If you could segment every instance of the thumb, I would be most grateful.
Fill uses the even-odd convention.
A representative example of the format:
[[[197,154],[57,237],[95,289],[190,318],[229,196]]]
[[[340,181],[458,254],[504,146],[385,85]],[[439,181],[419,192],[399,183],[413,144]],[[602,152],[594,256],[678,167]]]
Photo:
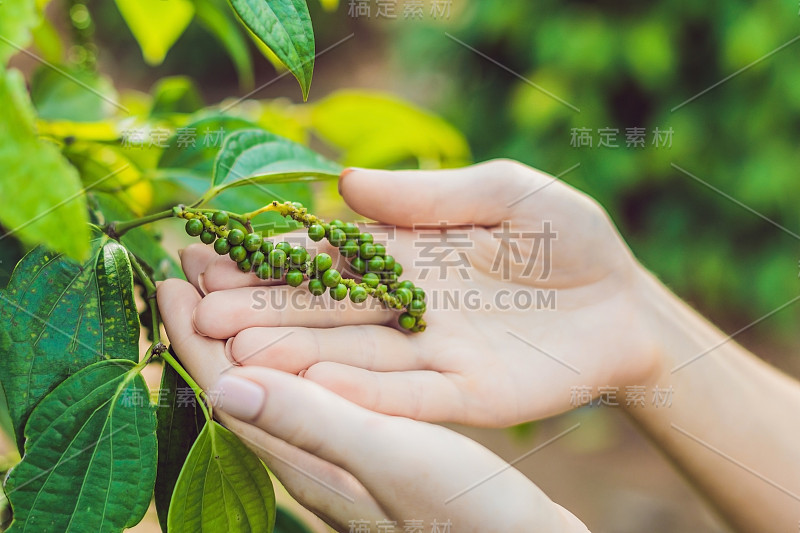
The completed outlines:
[[[512,160],[494,160],[465,168],[429,171],[392,171],[359,169],[351,168],[344,171],[339,180],[339,190],[344,199],[353,210],[367,217],[386,224],[409,227],[417,224],[436,225],[442,223],[487,226],[493,226],[508,218],[520,207],[519,202],[520,198],[553,182],[556,179]]]

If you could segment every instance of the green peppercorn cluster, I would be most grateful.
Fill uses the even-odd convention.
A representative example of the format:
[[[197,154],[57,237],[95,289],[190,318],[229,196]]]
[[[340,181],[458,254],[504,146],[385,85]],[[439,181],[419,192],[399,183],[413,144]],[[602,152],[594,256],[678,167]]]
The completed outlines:
[[[177,216],[186,219],[186,232],[192,236],[199,236],[203,243],[212,244],[217,254],[230,256],[242,272],[253,272],[261,279],[284,279],[289,286],[298,287],[308,278],[308,291],[318,297],[327,292],[333,300],[340,301],[348,297],[355,303],[362,303],[369,297],[376,298],[388,307],[402,311],[397,323],[404,329],[414,332],[424,331],[426,324],[423,318],[426,307],[424,290],[407,280],[399,280],[404,268],[387,254],[385,246],[375,242],[372,234],[360,231],[355,224],[334,220],[328,223],[311,214],[298,202],[273,203],[256,212],[275,211],[304,225],[311,241],[318,242],[325,238],[347,259],[353,274],[360,276],[360,281],[343,277],[340,272],[332,267],[333,261],[330,255],[323,253],[313,256],[302,246],[293,246],[286,242],[273,243],[258,233],[231,226],[231,215],[222,211],[176,209]],[[235,216],[237,221],[243,217]]]

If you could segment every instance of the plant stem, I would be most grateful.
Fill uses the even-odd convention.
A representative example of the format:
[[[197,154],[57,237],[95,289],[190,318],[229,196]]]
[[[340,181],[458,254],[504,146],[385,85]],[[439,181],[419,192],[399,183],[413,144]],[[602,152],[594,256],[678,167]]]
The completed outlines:
[[[163,359],[181,376],[192,389],[194,391],[195,395],[207,421],[212,421],[213,409],[210,403],[210,401],[206,407],[206,402],[207,398],[205,393],[202,389],[193,379],[173,356],[169,351],[165,351],[162,355]]]
[[[175,216],[173,209],[172,209],[145,216],[140,218],[122,222],[112,222],[106,226],[106,231],[114,238],[118,238],[122,236],[130,230],[149,223]]]

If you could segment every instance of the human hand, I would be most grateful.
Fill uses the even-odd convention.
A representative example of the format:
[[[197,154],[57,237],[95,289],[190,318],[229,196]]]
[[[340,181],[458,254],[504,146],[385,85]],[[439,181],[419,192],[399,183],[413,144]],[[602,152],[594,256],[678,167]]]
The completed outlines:
[[[435,519],[440,525],[449,522],[456,531],[514,531],[587,532],[581,521],[553,502],[518,471],[475,442],[439,426],[378,414],[357,406],[314,383],[289,374],[257,366],[235,368],[224,355],[224,342],[198,335],[190,318],[201,298],[193,287],[182,280],[169,280],[158,285],[158,302],[168,337],[184,365],[200,386],[220,399],[213,412],[261,458],[295,498],[339,531],[349,531],[353,521],[364,520],[374,531],[383,520],[401,525],[407,520],[420,520],[429,528]]]
[[[312,298],[305,290],[287,306],[255,309],[254,302],[294,289],[284,286],[267,288],[253,276],[242,276],[230,261],[199,245],[184,250],[182,261],[189,280],[207,294],[197,308],[193,323],[199,332],[216,339],[229,339],[227,354],[240,365],[269,367],[299,374],[373,411],[431,421],[452,421],[474,425],[503,426],[556,414],[572,407],[571,390],[574,386],[619,387],[647,378],[658,366],[639,288],[644,274],[603,209],[593,200],[550,176],[511,161],[494,161],[463,169],[438,171],[399,171],[349,170],[339,183],[343,197],[357,213],[399,228],[387,248],[405,268],[405,275],[428,292],[427,332],[407,335],[394,328],[396,312],[344,303],[340,312],[310,305]],[[420,244],[433,232],[420,226],[438,225],[444,220],[448,228],[435,230],[446,250],[459,250],[470,266],[448,269],[445,275],[423,278],[426,273],[440,274]],[[514,305],[512,301],[543,301],[554,296],[553,310]],[[466,247],[454,248],[451,240],[457,236]],[[444,298],[456,301],[455,308],[445,309]]]

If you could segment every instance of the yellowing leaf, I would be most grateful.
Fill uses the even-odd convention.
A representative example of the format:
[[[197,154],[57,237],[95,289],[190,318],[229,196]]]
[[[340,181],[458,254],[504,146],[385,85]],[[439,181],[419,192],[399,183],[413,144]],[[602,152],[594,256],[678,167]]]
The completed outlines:
[[[168,51],[182,34],[192,19],[195,13],[194,4],[188,0],[116,0],[117,5],[128,26],[139,44],[146,62],[152,65],[157,65],[162,63]]]
[[[409,159],[416,159],[421,166],[434,167],[460,166],[470,161],[470,152],[466,140],[455,128],[439,117],[394,97],[379,93],[363,91],[340,91],[314,104],[311,114],[311,123],[316,132],[325,140],[344,151],[344,165],[372,167],[378,168],[400,164]]]

